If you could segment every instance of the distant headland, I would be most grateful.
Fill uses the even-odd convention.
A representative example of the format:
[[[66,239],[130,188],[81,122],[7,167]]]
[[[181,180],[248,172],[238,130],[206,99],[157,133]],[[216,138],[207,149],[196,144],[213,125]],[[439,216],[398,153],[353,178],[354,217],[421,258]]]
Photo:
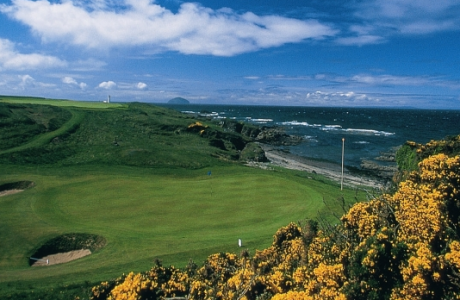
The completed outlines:
[[[170,99],[168,102],[168,104],[189,104],[191,103],[187,100],[181,97],[175,97],[177,98]]]

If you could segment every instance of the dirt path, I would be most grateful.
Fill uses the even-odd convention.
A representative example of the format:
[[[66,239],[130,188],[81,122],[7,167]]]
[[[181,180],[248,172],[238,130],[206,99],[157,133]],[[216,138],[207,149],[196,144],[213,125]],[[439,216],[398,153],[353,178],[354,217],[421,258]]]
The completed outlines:
[[[72,261],[83,257],[91,254],[91,251],[88,249],[83,249],[81,250],[77,250],[64,253],[59,253],[47,256],[42,258],[34,263],[32,266],[44,266],[64,263]]]
[[[289,169],[291,169],[317,173],[327,177],[337,182],[341,182],[342,175],[341,172],[341,166],[331,163],[313,160],[291,154],[277,150],[273,147],[265,144],[260,144],[271,164]],[[362,186],[374,188],[382,188],[383,184],[379,182],[363,177],[361,177],[348,173],[346,169],[344,172],[344,185],[351,186]]]

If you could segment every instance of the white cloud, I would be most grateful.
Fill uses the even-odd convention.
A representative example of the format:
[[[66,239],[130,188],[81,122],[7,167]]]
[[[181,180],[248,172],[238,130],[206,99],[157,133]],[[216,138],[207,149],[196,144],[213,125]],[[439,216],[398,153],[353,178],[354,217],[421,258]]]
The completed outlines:
[[[313,90],[303,87],[299,87],[273,86],[250,90],[244,89],[238,89],[220,90],[217,97],[212,97],[213,101],[219,97],[225,99],[232,98],[234,103],[243,104],[270,105],[284,105],[307,106],[373,106],[381,104],[382,94],[366,93],[354,90],[337,91],[329,90]],[[391,104],[391,98],[384,95],[386,103]]]
[[[0,72],[0,85],[2,89],[3,94],[17,95],[23,95],[23,93],[30,95],[30,94],[33,89],[33,93],[37,95],[43,95],[51,90],[49,97],[53,96],[56,86],[55,84],[47,82],[42,82],[36,79],[35,75],[27,74],[18,75],[5,72]]]
[[[137,88],[142,90],[147,89],[148,86],[146,86],[148,85],[142,82],[140,82],[136,84],[136,86]]]
[[[418,15],[430,15],[433,17],[440,14],[444,14],[445,12],[454,8],[458,8],[459,4],[457,0],[440,0],[436,1],[428,0],[375,0],[367,2],[370,7],[376,7],[380,9],[373,12],[381,16],[389,18],[412,18]]]
[[[115,1],[117,0],[89,0],[91,1],[83,0],[72,0],[73,4],[77,6],[83,7],[87,6],[89,9],[94,10],[107,9],[110,3]],[[63,0],[66,1],[68,0]]]
[[[70,66],[72,70],[77,71],[89,71],[100,70],[107,65],[105,62],[91,58],[74,62]]]
[[[116,88],[117,84],[115,82],[111,81],[107,81],[105,82],[101,82],[98,86],[99,88],[108,89],[112,89]]]
[[[429,76],[425,75],[415,76],[406,76],[386,74],[377,75],[371,74],[358,74],[346,76],[342,75],[332,74],[320,73],[310,76],[296,76],[292,77],[288,76],[268,76],[269,79],[288,81],[304,81],[315,82],[318,84],[324,84],[325,81],[328,84],[341,85],[342,87],[359,86],[367,86],[390,87],[398,86],[415,87],[446,87],[452,89],[460,89],[460,81],[456,80],[449,80],[448,78],[441,76]]]
[[[23,90],[29,87],[35,87],[35,79],[29,75],[20,75],[18,76],[20,80],[21,81],[19,85],[22,90],[23,88]]]
[[[417,35],[441,32],[444,31],[460,31],[460,2],[457,0],[441,0],[437,1],[427,0],[370,0],[368,1],[362,1],[350,4],[352,8],[355,12],[354,16],[359,18],[353,24],[343,31],[341,35],[336,41],[340,45],[353,45],[360,46],[386,42],[391,36],[404,34],[405,35]]]
[[[81,89],[83,90],[86,89],[87,85],[86,83],[82,82],[78,83],[75,79],[69,76],[66,76],[62,78],[62,82],[69,85],[76,86]]]
[[[407,34],[425,34],[440,31],[451,30],[449,29],[459,28],[460,22],[456,23],[452,20],[441,21],[429,20],[415,20],[401,26],[401,32]]]
[[[55,57],[33,53],[31,54],[23,54],[16,51],[14,43],[8,40],[0,38],[0,70],[20,70],[41,69],[46,68],[65,67],[67,63]]]
[[[67,77],[62,78],[62,82],[68,84],[73,84],[77,85],[78,84],[76,80],[74,78],[66,76]]]
[[[336,40],[338,44],[345,45],[354,45],[361,46],[369,44],[377,44],[385,42],[385,39],[382,37],[374,35],[362,35],[360,36],[339,38]]]
[[[300,42],[306,39],[319,39],[337,34],[334,29],[315,20],[300,20],[278,16],[258,16],[252,13],[238,14],[229,9],[215,10],[203,7],[195,3],[183,3],[176,14],[148,0],[125,0],[125,9],[109,9],[100,4],[84,7],[82,2],[78,7],[71,1],[52,3],[48,1],[13,0],[11,6],[3,5],[0,9],[11,17],[31,27],[34,33],[42,37],[43,41],[54,41],[65,42],[86,47],[103,49],[116,46],[149,46],[154,50],[170,50],[188,54],[207,54],[221,56],[229,56],[290,43]]]
[[[430,33],[448,30],[460,30],[460,4],[458,0],[440,0],[436,1],[428,0],[375,0],[371,1],[366,1],[358,7],[357,16],[369,22],[374,26],[374,30],[387,31],[387,33],[422,34]]]
[[[456,89],[460,88],[460,82],[453,80],[447,80],[446,78],[430,76],[408,76],[386,75],[375,75],[359,74],[347,79],[347,81],[352,82],[365,84],[369,85],[386,86],[441,86]]]
[[[380,101],[378,98],[368,96],[367,94],[361,93],[357,93],[352,91],[346,92],[329,92],[317,91],[315,92],[307,93],[305,97],[308,103],[312,104],[321,105],[339,105],[344,106],[351,105],[349,106],[364,105],[371,105],[375,104]]]

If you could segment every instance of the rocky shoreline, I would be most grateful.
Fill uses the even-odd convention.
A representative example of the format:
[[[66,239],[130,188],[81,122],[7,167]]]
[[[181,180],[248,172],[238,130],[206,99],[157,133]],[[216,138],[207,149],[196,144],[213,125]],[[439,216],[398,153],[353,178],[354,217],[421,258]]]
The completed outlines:
[[[299,136],[286,134],[282,128],[276,127],[266,127],[261,130],[255,138],[254,140],[260,143],[267,144],[275,146],[289,146],[296,145],[300,144],[303,140],[303,138]]]
[[[335,181],[342,182],[342,173],[341,166],[333,163],[315,160],[295,155],[281,150],[276,147],[285,146],[292,146],[299,145],[304,139],[303,137],[286,133],[285,128],[276,126],[272,127],[258,126],[227,119],[219,122],[219,124],[225,131],[240,134],[244,137],[239,139],[221,136],[216,133],[207,133],[208,137],[212,137],[211,143],[216,146],[224,150],[235,148],[239,150],[239,159],[243,161],[248,165],[264,168],[268,168],[272,165],[315,173],[323,175]],[[395,154],[397,150],[382,154],[374,160],[364,160],[359,168],[351,169],[344,169],[343,181],[345,185],[354,186],[363,186],[375,188],[381,188],[391,179],[396,171]],[[229,141],[232,145],[228,146]]]
[[[255,165],[259,167],[267,168],[271,165],[291,169],[320,174],[336,182],[341,182],[342,176],[341,166],[339,165],[327,162],[310,159],[302,157],[276,149],[274,146],[260,143],[260,147],[264,150],[266,156],[269,162],[261,163],[251,163],[251,165]],[[380,181],[366,176],[360,176],[352,173],[347,169],[345,167],[344,172],[343,181],[344,185],[354,187],[364,187],[378,189],[382,189],[384,186],[384,180]]]

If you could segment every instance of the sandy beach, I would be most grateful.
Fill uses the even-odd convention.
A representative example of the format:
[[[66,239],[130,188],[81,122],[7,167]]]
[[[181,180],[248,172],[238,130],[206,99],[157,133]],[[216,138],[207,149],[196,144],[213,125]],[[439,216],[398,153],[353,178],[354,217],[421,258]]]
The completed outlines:
[[[342,175],[341,166],[336,164],[320,161],[313,160],[288,153],[278,150],[272,146],[264,144],[260,144],[264,151],[266,156],[270,162],[265,164],[270,165],[270,164],[284,168],[297,170],[320,174],[330,179],[339,183],[341,182]],[[352,174],[346,169],[344,169],[344,176],[343,183],[347,186],[358,187],[360,186],[380,189],[383,187],[383,183],[363,177],[357,176]]]

